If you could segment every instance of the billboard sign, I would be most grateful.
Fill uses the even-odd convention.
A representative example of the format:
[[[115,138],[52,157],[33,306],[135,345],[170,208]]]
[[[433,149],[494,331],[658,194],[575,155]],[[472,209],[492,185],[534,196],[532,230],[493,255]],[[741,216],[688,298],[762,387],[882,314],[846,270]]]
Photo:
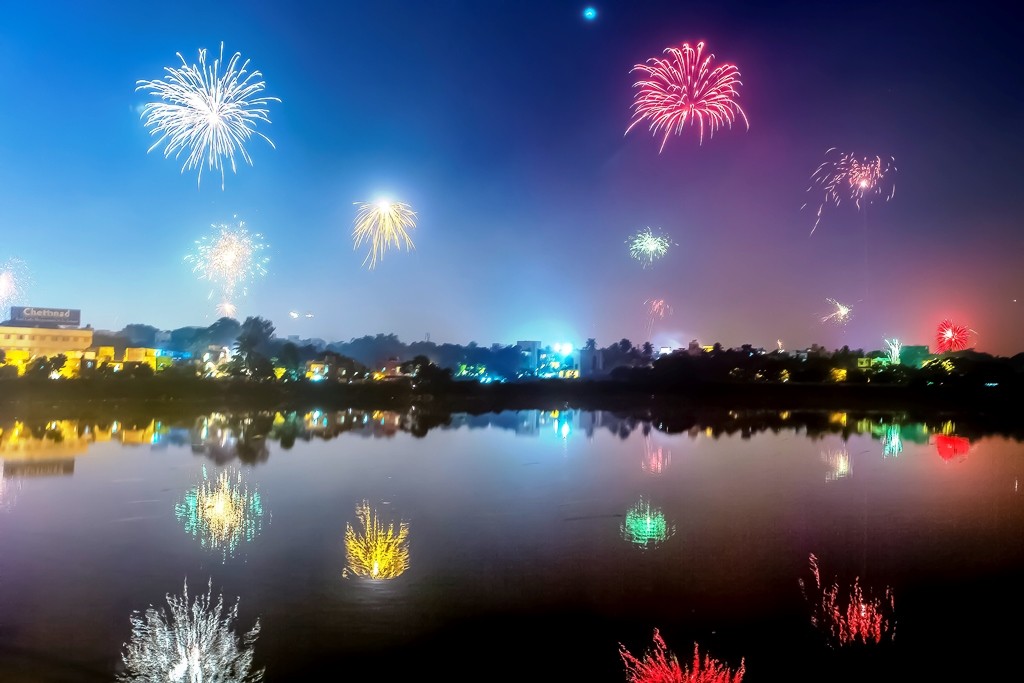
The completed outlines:
[[[50,324],[66,326],[80,326],[81,319],[80,310],[74,309],[27,307],[12,306],[10,320],[15,323]]]

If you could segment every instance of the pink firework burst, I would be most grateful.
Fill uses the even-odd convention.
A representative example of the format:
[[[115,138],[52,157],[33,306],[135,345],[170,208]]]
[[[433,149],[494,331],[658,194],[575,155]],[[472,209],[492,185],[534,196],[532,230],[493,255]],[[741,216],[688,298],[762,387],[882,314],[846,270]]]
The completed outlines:
[[[658,630],[654,629],[654,647],[641,658],[635,657],[620,644],[620,655],[625,665],[628,683],[741,683],[745,672],[745,666],[743,660],[735,672],[725,665],[706,654],[702,661],[695,642],[692,667],[681,666],[675,655],[669,651]]]
[[[838,207],[844,199],[852,201],[860,211],[862,202],[871,202],[876,197],[883,197],[886,202],[893,198],[895,190],[894,177],[896,170],[894,158],[884,160],[880,157],[861,157],[832,148],[825,152],[826,159],[812,174],[808,192],[821,192],[822,196],[811,235],[821,222],[825,206],[830,204]]]
[[[939,353],[957,351],[961,351],[967,348],[970,338],[971,330],[965,326],[954,322],[948,319],[944,319],[938,326],[936,333],[936,340]]]
[[[703,55],[705,42],[698,42],[695,49],[688,43],[664,49],[665,58],[650,58],[643,64],[636,64],[631,71],[640,71],[644,75],[634,84],[633,119],[626,132],[645,120],[652,135],[664,134],[658,153],[663,150],[669,136],[673,133],[680,135],[687,124],[698,126],[701,145],[707,129],[710,138],[722,126],[731,128],[737,117],[742,117],[749,131],[749,121],[738,103],[740,80],[740,73],[736,65],[728,64],[712,67],[713,54]]]

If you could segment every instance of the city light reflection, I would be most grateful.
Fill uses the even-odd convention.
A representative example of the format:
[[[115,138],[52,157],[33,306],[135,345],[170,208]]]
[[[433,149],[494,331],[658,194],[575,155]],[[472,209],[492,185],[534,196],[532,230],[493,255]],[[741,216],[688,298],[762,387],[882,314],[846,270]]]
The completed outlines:
[[[644,453],[642,463],[642,469],[646,472],[657,475],[663,474],[667,469],[671,461],[671,451],[666,448],[654,445],[651,438],[645,435],[643,440],[644,446]]]
[[[398,524],[390,523],[386,525],[380,521],[376,510],[370,507],[369,502],[364,500],[356,506],[357,527],[350,524],[346,525],[345,543],[348,566],[343,575],[347,576],[349,572],[357,576],[378,580],[396,579],[407,570],[410,565],[408,543],[409,524],[402,522]]]
[[[852,464],[849,452],[844,449],[829,449],[821,454],[821,458],[828,468],[825,477],[826,482],[835,481],[839,479],[848,477],[852,471]]]

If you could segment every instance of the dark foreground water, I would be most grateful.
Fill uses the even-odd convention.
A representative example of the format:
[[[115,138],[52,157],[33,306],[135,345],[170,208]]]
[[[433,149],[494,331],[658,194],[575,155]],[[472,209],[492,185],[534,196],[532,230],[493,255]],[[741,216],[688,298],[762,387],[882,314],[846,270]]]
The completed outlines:
[[[1024,446],[996,434],[965,437],[965,425],[947,421],[910,422],[898,416],[726,414],[704,421],[686,418],[683,432],[662,417],[650,422],[603,413],[521,411],[479,416],[458,415],[426,425],[414,414],[316,411],[304,414],[210,415],[176,421],[0,420],[0,682],[112,681],[123,675],[151,681],[240,681],[264,668],[266,681],[413,680],[626,681],[620,644],[639,658],[653,645],[654,628],[683,664],[692,664],[694,645],[727,668],[745,667],[744,681],[979,679],[1018,667],[1024,603]]]

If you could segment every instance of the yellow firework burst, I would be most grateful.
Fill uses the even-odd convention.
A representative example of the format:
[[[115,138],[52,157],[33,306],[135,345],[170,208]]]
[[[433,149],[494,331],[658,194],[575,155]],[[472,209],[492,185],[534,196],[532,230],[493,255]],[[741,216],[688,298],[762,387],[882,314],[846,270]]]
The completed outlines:
[[[359,249],[365,242],[371,247],[362,263],[371,269],[375,268],[387,250],[393,248],[410,250],[415,248],[408,231],[416,227],[416,214],[408,204],[382,199],[372,203],[357,202],[353,204],[358,207],[353,231],[354,249]]]
[[[408,532],[409,528],[407,523],[385,525],[379,521],[375,510],[365,500],[356,506],[356,514],[361,530],[348,523],[345,535],[345,544],[349,571],[357,576],[375,579],[395,579],[409,568]]]

